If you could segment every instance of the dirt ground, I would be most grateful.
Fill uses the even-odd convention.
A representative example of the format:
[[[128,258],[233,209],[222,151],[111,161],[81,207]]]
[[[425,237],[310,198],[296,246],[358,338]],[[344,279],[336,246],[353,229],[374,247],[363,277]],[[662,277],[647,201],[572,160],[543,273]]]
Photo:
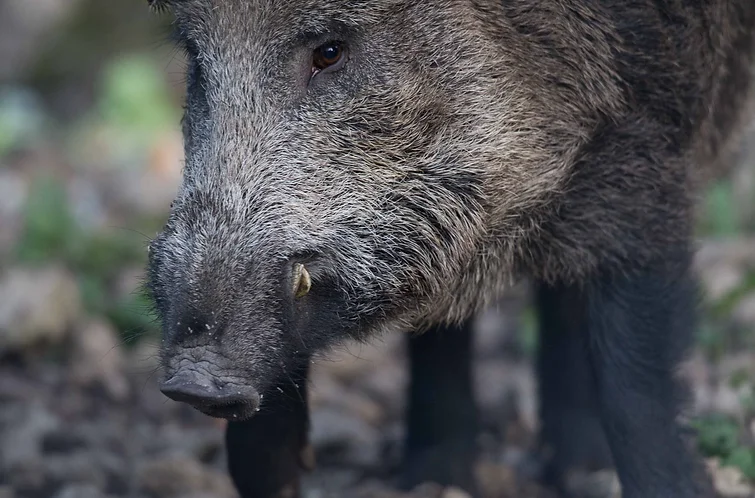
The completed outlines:
[[[0,367],[0,498],[99,498],[110,497],[195,498],[231,498],[236,496],[224,469],[223,424],[164,397],[157,389],[155,340],[145,340],[133,349],[123,346],[107,322],[91,319],[53,348],[35,349],[33,354],[5,355]],[[427,484],[406,495],[392,489],[400,455],[406,375],[402,336],[389,336],[370,346],[348,344],[316,363],[311,382],[312,438],[318,463],[317,471],[306,476],[304,497],[463,498],[463,492]],[[554,496],[537,486],[538,464],[531,451],[537,425],[535,387],[531,364],[517,331],[526,326],[527,293],[524,285],[478,321],[476,386],[485,428],[480,440],[484,455],[478,474],[487,498],[543,498]],[[699,350],[683,370],[695,386],[694,414],[713,410],[743,416],[738,395],[728,381],[733,370],[755,368],[752,352],[730,353],[713,363]],[[701,253],[700,264],[716,266],[750,252],[739,243],[706,246]],[[717,472],[722,496],[755,496],[750,486],[733,468]],[[620,497],[614,475],[606,473],[583,485],[582,497]],[[708,285],[725,275],[719,267]],[[34,274],[35,281],[54,279]],[[23,287],[17,279],[15,289]]]

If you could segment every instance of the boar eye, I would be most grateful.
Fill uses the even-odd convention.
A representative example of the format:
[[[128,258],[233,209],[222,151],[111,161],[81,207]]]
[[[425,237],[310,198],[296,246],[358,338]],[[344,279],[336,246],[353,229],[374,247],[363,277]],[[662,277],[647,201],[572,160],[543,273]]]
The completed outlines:
[[[319,72],[328,69],[336,70],[341,68],[340,67],[345,60],[346,48],[342,42],[334,41],[322,45],[315,49],[313,56],[313,72]]]

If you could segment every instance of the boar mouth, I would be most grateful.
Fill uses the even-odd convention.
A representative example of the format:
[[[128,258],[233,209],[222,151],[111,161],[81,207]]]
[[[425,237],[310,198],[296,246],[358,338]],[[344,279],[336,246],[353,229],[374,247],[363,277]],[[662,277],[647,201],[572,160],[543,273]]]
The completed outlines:
[[[188,371],[184,370],[161,383],[160,390],[169,398],[189,405],[208,416],[235,421],[242,421],[250,419],[260,408],[261,397],[256,390],[248,386],[220,385],[212,379],[200,374],[196,370]]]
[[[225,405],[220,404],[216,405],[210,405],[202,407],[194,407],[199,411],[204,414],[214,418],[223,419],[231,421],[245,421],[251,419],[260,409],[259,407],[252,404],[246,404],[234,403]]]

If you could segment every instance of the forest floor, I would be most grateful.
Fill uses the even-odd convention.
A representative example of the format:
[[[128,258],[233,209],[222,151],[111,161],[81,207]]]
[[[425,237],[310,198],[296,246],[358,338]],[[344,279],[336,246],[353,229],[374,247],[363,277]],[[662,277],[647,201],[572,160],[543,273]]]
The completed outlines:
[[[206,417],[186,406],[166,399],[157,389],[157,363],[154,337],[127,348],[111,325],[102,319],[90,318],[78,322],[75,330],[55,339],[57,346],[8,353],[13,335],[5,335],[6,354],[0,364],[0,498],[103,498],[107,497],[172,498],[231,498],[236,496],[224,469],[223,422]],[[402,337],[397,335],[375,340],[373,345],[347,344],[316,364],[311,380],[312,436],[319,467],[304,479],[305,498],[347,497],[364,498],[464,498],[463,492],[427,484],[405,495],[392,488],[399,464],[403,427],[404,393],[407,377]],[[537,485],[538,466],[532,452],[537,428],[537,404],[531,358],[533,325],[525,285],[515,290],[496,307],[477,321],[476,388],[484,429],[479,441],[485,455],[477,471],[487,498],[544,498],[554,496]],[[753,414],[748,402],[755,371],[755,354],[752,349],[737,349],[736,344],[702,344],[682,370],[694,387],[693,415],[703,421],[701,438],[708,441],[709,465],[716,468],[717,485],[723,497],[755,496],[744,474],[750,470],[742,454],[752,454]],[[704,244],[697,261],[709,293],[726,293],[727,277],[755,266],[754,241]],[[70,275],[60,268],[9,271],[0,287],[0,302],[36,298],[61,303],[71,294]],[[584,498],[619,497],[615,476],[608,474],[583,486]],[[739,305],[727,316],[739,322],[732,330],[755,324],[755,309]],[[31,309],[38,322],[72,319],[43,313],[65,313],[76,305],[67,303],[64,309]]]

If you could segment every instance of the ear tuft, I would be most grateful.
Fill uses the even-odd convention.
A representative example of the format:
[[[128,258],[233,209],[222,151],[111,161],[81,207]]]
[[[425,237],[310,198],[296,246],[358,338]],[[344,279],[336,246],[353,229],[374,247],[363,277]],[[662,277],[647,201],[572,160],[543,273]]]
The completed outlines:
[[[147,0],[150,7],[153,11],[158,12],[162,12],[166,11],[169,5],[169,0]]]

